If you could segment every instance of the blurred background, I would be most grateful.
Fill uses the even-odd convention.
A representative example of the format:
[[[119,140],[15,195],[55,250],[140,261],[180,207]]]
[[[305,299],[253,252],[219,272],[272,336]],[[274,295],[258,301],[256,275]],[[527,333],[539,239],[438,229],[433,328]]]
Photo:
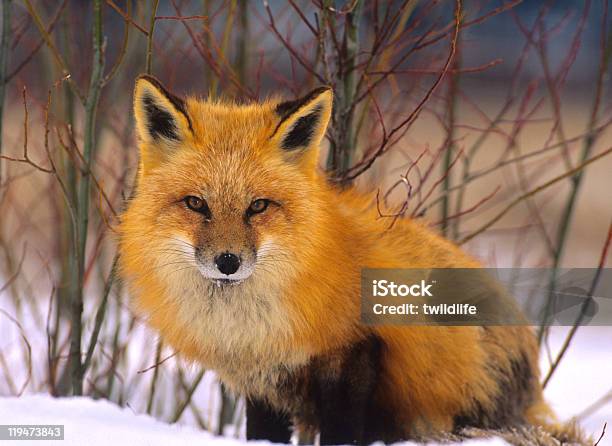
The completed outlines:
[[[217,433],[240,436],[244,426],[244,406],[218,384],[214,373],[183,361],[129,311],[129,297],[113,273],[116,256],[114,229],[132,186],[138,160],[131,106],[134,79],[141,72],[155,75],[174,93],[248,102],[274,95],[293,99],[324,83],[335,88],[335,109],[321,162],[331,181],[375,192],[382,219],[420,218],[492,267],[607,267],[612,224],[612,129],[610,63],[612,52],[612,25],[607,1],[350,0],[228,1],[148,0],[3,0],[0,52],[0,396],[44,392],[55,396],[84,395],[105,399],[168,422],[190,424]],[[612,330],[608,327],[558,327],[538,331],[542,345],[542,373],[547,395],[562,419],[577,416],[590,432],[600,432],[604,422],[612,420]]]

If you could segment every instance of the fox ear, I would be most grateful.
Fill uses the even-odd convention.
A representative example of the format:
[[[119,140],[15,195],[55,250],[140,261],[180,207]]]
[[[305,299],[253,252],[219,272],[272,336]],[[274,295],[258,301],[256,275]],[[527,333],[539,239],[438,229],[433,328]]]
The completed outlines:
[[[320,87],[301,98],[292,101],[282,102],[275,107],[275,112],[280,119],[272,138],[281,149],[286,152],[301,152],[310,148],[318,148],[325,133],[332,112],[333,96],[332,90],[328,87]],[[316,149],[311,152],[318,152]]]
[[[134,109],[137,131],[141,141],[162,146],[164,142],[166,146],[183,141],[192,131],[191,121],[187,112],[185,102],[180,98],[167,91],[160,81],[149,75],[140,75],[136,82],[134,94]]]

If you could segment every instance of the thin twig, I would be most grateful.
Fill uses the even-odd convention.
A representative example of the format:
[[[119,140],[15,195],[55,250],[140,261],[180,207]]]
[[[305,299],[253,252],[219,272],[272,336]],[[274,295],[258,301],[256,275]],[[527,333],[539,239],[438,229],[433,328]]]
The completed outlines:
[[[604,157],[612,152],[612,146],[606,150],[585,161],[574,168],[554,178],[518,197],[509,204],[499,213],[495,217],[475,231],[458,242],[459,245],[466,243],[492,226],[510,211],[515,206],[527,198],[533,196],[539,192],[557,183],[562,180],[574,175],[588,165]]]
[[[173,416],[170,421],[172,423],[176,423],[181,417],[187,407],[188,407],[192,400],[193,395],[203,378],[205,370],[200,370],[191,385],[186,391],[185,399],[181,403],[177,408]]]
[[[607,237],[604,243],[597,270],[593,279],[588,293],[581,306],[581,310],[565,340],[558,354],[550,368],[543,382],[542,387],[545,388],[548,383],[561,362],[570,345],[570,344],[582,322],[591,303],[596,289],[597,289],[606,260],[609,248],[612,242],[612,221],[609,226]]]
[[[116,254],[112,264],[108,279],[106,281],[101,303],[100,304],[96,313],[94,327],[90,339],[86,356],[82,366],[82,374],[86,373],[90,365],[91,361],[106,312],[108,299],[116,277],[116,273],[118,258],[118,254]]]
[[[150,22],[149,23],[149,31],[147,37],[147,42],[146,65],[146,73],[151,74],[152,72],[153,43],[154,31],[155,30],[156,18],[157,9],[159,4],[159,0],[153,0]]]
[[[142,27],[132,19],[130,14],[125,12],[114,3],[113,0],[106,0],[106,4],[108,5],[118,13],[127,21],[140,31],[140,32],[146,36],[150,35],[148,31]]]
[[[124,17],[125,22],[124,29],[124,33],[120,50],[115,63],[110,70],[108,74],[104,77],[103,84],[108,83],[118,72],[121,65],[125,58],[127,51],[129,40],[130,22],[129,17],[131,17],[132,11],[132,4],[131,0],[127,0],[127,17],[128,18]]]
[[[18,64],[13,68],[11,72],[7,74],[6,79],[7,83],[15,76],[29,63],[41,48],[45,42],[44,38],[41,38],[38,42],[32,49],[28,55]],[[52,17],[47,28],[47,33],[50,35],[62,14],[67,4],[67,0],[63,0]]]
[[[75,82],[67,65],[53,41],[47,29],[42,22],[40,17],[32,5],[30,0],[24,0],[29,13],[33,19],[41,35],[52,54],[62,73],[62,75],[68,82],[73,92],[81,101],[84,105],[86,103],[86,99]]]
[[[600,442],[603,438],[606,432],[607,422],[605,422],[600,436],[598,440],[594,443],[594,446],[598,446]]]
[[[450,50],[442,71],[439,75],[434,83],[430,88],[414,110],[397,126],[390,131],[386,138],[380,144],[378,150],[368,159],[362,161],[348,170],[341,181],[351,181],[355,179],[371,167],[378,157],[385,153],[387,146],[393,137],[397,133],[405,127],[409,128],[416,118],[419,116],[420,112],[433,94],[445,76],[451,65],[456,51],[457,41],[461,24],[461,20],[460,13],[462,5],[462,0],[456,0],[455,7],[455,20],[454,33],[451,39]]]
[[[26,333],[23,327],[20,322],[6,311],[0,307],[0,313],[6,317],[15,325],[16,325],[20,333],[20,335],[26,347],[27,355],[27,362],[28,362],[26,379],[17,393],[17,396],[21,396],[26,389],[31,380],[32,376],[32,350],[31,345],[28,340],[25,334]]]
[[[4,134],[2,126],[4,114],[4,108],[5,90],[8,79],[6,75],[8,63],[8,50],[11,32],[11,18],[12,0],[3,0],[2,7],[2,34],[0,44],[0,185],[2,182],[2,165],[1,158],[3,147],[2,138]]]
[[[161,364],[160,359],[163,346],[162,340],[160,339],[157,344],[156,351],[155,361],[157,365],[155,366],[153,376],[151,382],[149,394],[147,404],[146,410],[147,414],[151,415],[157,386],[157,381],[159,373],[159,369],[158,365]]]
[[[157,360],[153,365],[137,371],[138,374],[142,374],[147,372],[156,368],[168,360],[172,358],[178,354],[176,352],[162,359]]]

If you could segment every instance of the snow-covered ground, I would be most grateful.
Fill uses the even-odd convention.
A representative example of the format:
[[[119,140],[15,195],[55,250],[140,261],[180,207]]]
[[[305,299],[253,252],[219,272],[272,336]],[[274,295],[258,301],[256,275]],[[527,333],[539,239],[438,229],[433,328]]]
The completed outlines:
[[[545,390],[545,397],[560,419],[566,420],[578,415],[603,396],[612,392],[612,327],[581,327],[577,332],[566,354]],[[612,399],[606,403],[599,410],[579,421],[585,430],[597,439],[601,433],[604,423],[608,423],[606,435],[598,446],[612,445]],[[564,327],[554,327],[549,340],[549,345],[553,356],[557,354],[570,328]],[[543,377],[550,367],[545,350],[541,354],[541,368]]]
[[[0,424],[63,424],[65,428],[65,440],[43,444],[120,446],[125,445],[162,445],[166,446],[198,444],[232,445],[245,444],[239,440],[226,437],[220,438],[186,425],[170,425],[145,415],[136,414],[129,408],[121,408],[106,401],[96,401],[86,398],[53,399],[47,395],[30,395],[19,398],[0,398]],[[567,419],[580,413],[612,387],[612,328],[583,327],[578,332],[566,356],[546,391],[546,397],[561,419]],[[607,404],[581,422],[585,430],[597,438],[605,421],[612,427],[612,404]],[[550,344],[552,352],[556,352],[562,343],[567,329],[557,327],[551,335]],[[501,439],[492,439],[463,443],[470,445],[498,446],[507,444]],[[612,445],[612,433],[602,439],[599,446]],[[549,369],[545,352],[542,359],[542,369],[544,373]],[[23,445],[29,443],[21,441],[15,444]]]
[[[127,409],[122,409],[106,401],[96,401],[86,398],[53,399],[47,395],[35,395],[19,398],[8,398],[0,399],[0,424],[14,423],[27,424],[65,424],[65,441],[50,441],[43,444],[102,446],[150,446],[201,445],[230,446],[244,444],[241,440],[224,437],[215,437],[206,432],[196,430],[191,427],[165,424],[145,415],[138,415]],[[503,440],[494,439],[485,441],[471,441],[463,444],[474,446],[498,446],[507,445]],[[268,444],[267,442],[258,441],[250,444]],[[25,443],[20,441],[20,446]]]
[[[16,398],[8,398],[0,399],[0,424],[64,424],[64,440],[45,442],[41,444],[104,446],[135,445],[202,445],[214,443],[219,446],[229,446],[241,444],[240,440],[229,438],[216,438],[206,432],[200,431],[188,426],[171,425],[160,422],[149,416],[135,414],[128,408],[123,408],[104,400],[94,400],[87,398],[75,398],[55,399],[47,395],[40,394]]]

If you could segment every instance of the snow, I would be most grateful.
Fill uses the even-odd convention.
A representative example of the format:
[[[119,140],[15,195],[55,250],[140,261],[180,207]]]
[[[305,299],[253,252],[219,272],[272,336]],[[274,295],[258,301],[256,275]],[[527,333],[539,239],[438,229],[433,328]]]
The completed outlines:
[[[579,414],[604,395],[612,390],[612,327],[580,327],[572,341],[568,350],[545,390],[546,399],[561,420],[567,420]],[[596,439],[601,434],[604,423],[608,422],[607,433],[598,446],[612,445],[612,401],[608,401],[603,407],[591,415],[580,421],[581,426]],[[549,345],[554,357],[562,346],[569,328],[565,327],[553,327],[549,341]],[[541,355],[540,368],[544,377],[550,367],[545,350]]]
[[[64,440],[46,442],[43,444],[74,445],[102,446],[115,445],[141,445],[145,446],[162,445],[166,446],[192,444],[204,445],[213,443],[218,446],[230,446],[243,444],[240,440],[223,437],[215,437],[211,434],[187,426],[171,425],[160,422],[149,416],[135,414],[128,408],[121,408],[105,400],[94,400],[87,398],[72,398],[54,399],[48,395],[40,394],[16,398],[12,397],[0,399],[0,418],[3,424],[64,424]],[[254,444],[266,444],[266,442],[254,442]]]
[[[87,398],[71,398],[55,399],[47,395],[40,394],[21,397],[0,398],[0,419],[2,424],[64,424],[64,440],[44,442],[49,445],[56,444],[64,446],[72,445],[79,446],[86,444],[90,446],[119,446],[124,445],[161,446],[186,445],[190,444],[223,446],[244,445],[241,440],[224,437],[216,437],[206,432],[196,430],[188,426],[171,425],[160,422],[149,416],[135,414],[128,408],[123,409],[104,400],[94,400]],[[508,443],[498,439],[463,442],[467,446],[504,446]],[[265,445],[270,443],[262,441],[249,442],[254,445]],[[20,441],[19,445],[26,445],[26,441]],[[411,446],[416,443],[404,443]]]

